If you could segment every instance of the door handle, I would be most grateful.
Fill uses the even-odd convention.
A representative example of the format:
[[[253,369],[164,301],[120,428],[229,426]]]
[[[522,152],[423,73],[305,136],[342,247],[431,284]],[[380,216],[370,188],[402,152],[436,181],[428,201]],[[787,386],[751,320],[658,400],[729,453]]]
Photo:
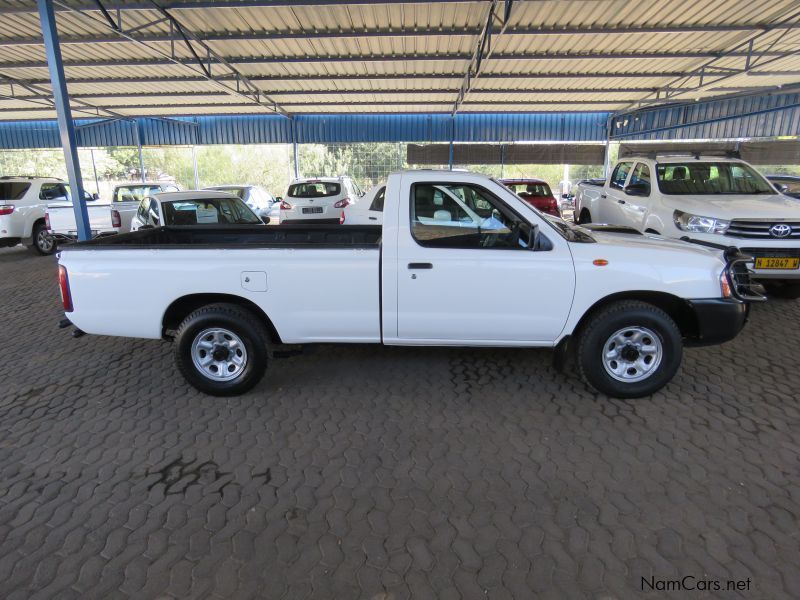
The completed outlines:
[[[432,269],[433,267],[434,266],[430,263],[409,263],[408,265],[408,269]]]
[[[606,197],[607,199],[607,195],[605,194],[601,194],[600,197],[601,198],[605,199]]]
[[[619,204],[626,204],[626,201],[621,199],[617,200]]]

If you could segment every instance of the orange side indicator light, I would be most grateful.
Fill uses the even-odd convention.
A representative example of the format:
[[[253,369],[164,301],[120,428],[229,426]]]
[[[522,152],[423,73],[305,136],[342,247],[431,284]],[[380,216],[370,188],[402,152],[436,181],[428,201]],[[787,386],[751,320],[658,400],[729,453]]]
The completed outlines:
[[[593,265],[602,267],[603,266],[607,266],[609,263],[609,261],[605,259],[596,259],[593,261]]]

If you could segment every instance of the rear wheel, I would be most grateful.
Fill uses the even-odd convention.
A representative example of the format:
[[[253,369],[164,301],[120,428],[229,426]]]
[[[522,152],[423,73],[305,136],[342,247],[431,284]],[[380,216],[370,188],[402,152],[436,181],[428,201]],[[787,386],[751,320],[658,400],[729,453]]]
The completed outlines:
[[[682,359],[682,336],[674,321],[662,310],[650,304],[637,301],[622,301],[607,306],[591,317],[579,335],[577,350],[577,360],[580,372],[585,381],[599,391],[618,398],[636,398],[653,394],[669,382],[678,370]]]
[[[45,223],[40,221],[35,223],[32,230],[32,242],[30,246],[31,250],[41,255],[51,255],[57,250],[55,240],[48,230]]]
[[[766,290],[768,295],[784,299],[800,299],[800,282],[792,281],[762,281]]]
[[[585,208],[580,211],[580,213],[575,220],[576,224],[587,224],[592,222],[591,215],[588,209]]]
[[[235,304],[220,303],[206,306],[191,313],[181,324],[177,331],[174,352],[176,366],[191,385],[203,392],[218,396],[228,396],[241,394],[253,388],[263,377],[267,367],[269,334],[263,322],[251,312]]]

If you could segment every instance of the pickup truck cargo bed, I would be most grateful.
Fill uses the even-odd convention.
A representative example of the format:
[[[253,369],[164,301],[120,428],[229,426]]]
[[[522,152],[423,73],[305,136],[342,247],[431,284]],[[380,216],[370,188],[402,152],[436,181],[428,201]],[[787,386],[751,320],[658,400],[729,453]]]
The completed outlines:
[[[141,230],[116,236],[96,239],[71,246],[71,250],[119,249],[123,247],[146,249],[211,248],[261,248],[310,247],[317,248],[332,247],[379,248],[381,239],[381,226],[303,225],[286,225],[279,228],[256,225],[238,225],[221,227],[165,227]]]

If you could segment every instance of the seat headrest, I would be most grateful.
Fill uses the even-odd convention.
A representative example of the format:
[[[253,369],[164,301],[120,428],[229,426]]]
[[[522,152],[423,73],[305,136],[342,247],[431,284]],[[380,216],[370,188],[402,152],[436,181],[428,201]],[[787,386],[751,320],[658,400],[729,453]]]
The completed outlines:
[[[452,216],[450,211],[445,210],[441,209],[435,211],[433,217],[434,221],[452,221]]]
[[[685,180],[687,177],[688,171],[686,167],[682,166],[678,166],[673,169],[673,173],[672,180]]]

